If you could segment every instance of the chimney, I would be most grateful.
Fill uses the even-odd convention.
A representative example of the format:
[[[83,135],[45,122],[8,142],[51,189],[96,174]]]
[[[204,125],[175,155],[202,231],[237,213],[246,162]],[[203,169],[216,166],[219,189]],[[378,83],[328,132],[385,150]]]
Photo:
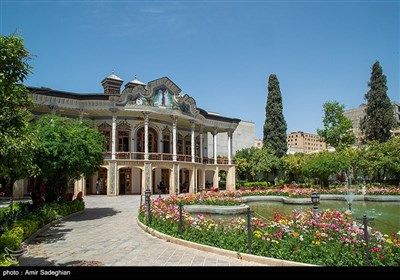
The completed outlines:
[[[114,71],[112,71],[112,74],[103,79],[101,82],[104,89],[104,94],[109,95],[120,95],[120,90],[122,83],[123,85],[123,80],[114,74]]]

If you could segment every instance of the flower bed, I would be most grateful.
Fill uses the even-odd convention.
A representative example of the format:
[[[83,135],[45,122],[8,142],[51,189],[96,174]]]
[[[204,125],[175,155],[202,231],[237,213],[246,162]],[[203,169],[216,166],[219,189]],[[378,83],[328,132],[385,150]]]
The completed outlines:
[[[54,204],[44,204],[35,208],[31,205],[24,203],[13,203],[13,218],[14,222],[10,225],[9,223],[10,217],[10,207],[2,208],[0,211],[0,223],[1,227],[0,232],[0,256],[0,266],[5,266],[16,265],[11,263],[4,258],[5,247],[11,250],[17,250],[23,241],[29,237],[45,225],[58,218],[66,216],[84,209],[85,205],[83,200],[77,199],[73,201],[60,204],[52,203]]]
[[[286,217],[276,212],[273,220],[263,220],[256,218],[252,218],[252,253],[256,255],[321,265],[336,266],[357,266],[366,265],[365,254],[365,244],[362,227],[353,220],[349,213],[341,213],[335,210],[320,211],[315,217],[311,211],[300,212],[296,211]],[[248,252],[247,245],[247,224],[243,218],[235,218],[226,223],[220,220],[214,220],[203,215],[192,216],[183,211],[184,223],[183,238],[186,240],[239,252]],[[151,211],[151,222],[149,226],[161,232],[179,238],[179,206],[172,202],[184,202],[184,197],[172,197],[165,199],[160,198],[152,200]],[[400,266],[400,251],[399,234],[394,232],[391,236],[383,235],[377,231],[371,230],[369,247],[370,253],[371,265]],[[144,223],[144,206],[139,213],[139,219]],[[188,200],[192,202],[192,198]]]

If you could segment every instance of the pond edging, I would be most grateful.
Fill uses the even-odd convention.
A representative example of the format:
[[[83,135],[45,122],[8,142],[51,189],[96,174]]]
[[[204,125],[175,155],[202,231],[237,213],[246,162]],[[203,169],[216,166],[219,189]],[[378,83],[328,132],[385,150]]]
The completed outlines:
[[[245,196],[240,198],[244,204],[233,206],[207,205],[183,205],[184,210],[190,213],[195,213],[218,214],[227,215],[242,214],[246,213],[249,206],[244,203],[251,202],[266,201],[281,202],[285,204],[304,205],[312,205],[311,198],[296,198],[281,196]],[[392,196],[376,195],[372,196],[366,195],[355,195],[353,201],[361,201],[384,202],[400,202],[400,196],[390,195]],[[321,194],[320,197],[321,200],[333,200],[346,201],[345,195],[341,195],[335,194],[332,195],[328,194]]]
[[[186,211],[190,213],[197,213],[218,214],[241,214],[246,213],[249,206],[245,204],[240,204],[242,205],[232,206],[208,205],[184,205],[183,207],[184,211]]]

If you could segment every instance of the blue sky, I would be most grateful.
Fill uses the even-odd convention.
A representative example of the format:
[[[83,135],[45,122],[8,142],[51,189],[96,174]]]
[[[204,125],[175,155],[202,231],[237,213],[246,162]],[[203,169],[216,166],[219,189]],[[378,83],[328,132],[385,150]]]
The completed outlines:
[[[388,94],[391,100],[400,101],[399,74],[399,26],[400,6],[399,1],[117,1],[38,1],[0,0],[0,32],[6,36],[16,31],[24,38],[26,46],[33,56],[30,63],[35,68],[25,84],[32,86],[44,86],[59,90],[83,93],[102,93],[101,80],[114,70],[126,83],[136,76],[144,82],[167,76],[184,91],[195,99],[198,107],[227,116],[255,122],[257,138],[262,138],[262,129],[265,119],[265,107],[267,95],[267,82],[270,74],[276,74],[279,80],[283,99],[283,109],[289,132],[301,130],[315,134],[317,128],[322,128],[322,103],[329,101],[337,101],[349,108],[356,107],[364,102],[364,95],[368,90],[372,63],[379,60],[387,77]]]

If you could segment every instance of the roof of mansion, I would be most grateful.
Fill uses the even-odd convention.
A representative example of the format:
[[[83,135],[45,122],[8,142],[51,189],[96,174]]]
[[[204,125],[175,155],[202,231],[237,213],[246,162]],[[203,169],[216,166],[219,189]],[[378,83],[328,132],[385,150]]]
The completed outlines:
[[[195,100],[191,96],[182,93],[181,89],[172,81],[167,77],[165,77],[151,81],[146,84],[135,78],[131,81],[125,84],[124,88],[121,92],[122,79],[112,73],[101,82],[104,88],[104,93],[78,93],[56,90],[44,87],[27,87],[32,94],[32,97],[36,106],[55,106],[58,108],[65,108],[79,110],[93,110],[97,109],[106,110],[113,110],[113,109],[129,111],[151,111],[156,113],[186,116],[187,118],[213,120],[232,124],[232,128],[235,129],[240,119],[221,116],[197,107]]]

